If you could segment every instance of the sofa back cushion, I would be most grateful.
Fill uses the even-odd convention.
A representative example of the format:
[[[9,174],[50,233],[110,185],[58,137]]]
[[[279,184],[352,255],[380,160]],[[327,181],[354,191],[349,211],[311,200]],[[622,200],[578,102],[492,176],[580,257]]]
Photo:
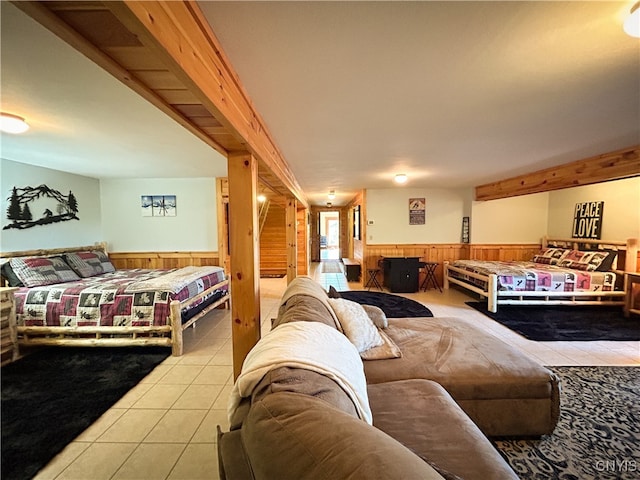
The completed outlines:
[[[298,321],[310,321],[323,323],[334,328],[338,328],[331,314],[326,307],[325,303],[315,297],[303,294],[297,294],[292,296],[284,303],[279,308],[277,317],[272,320],[272,329],[283,324]]]
[[[443,479],[434,469],[407,448],[381,431],[317,398],[290,392],[272,393],[253,404],[241,431],[243,441],[255,479],[299,480],[308,479],[332,479],[357,480],[373,478],[406,479]]]

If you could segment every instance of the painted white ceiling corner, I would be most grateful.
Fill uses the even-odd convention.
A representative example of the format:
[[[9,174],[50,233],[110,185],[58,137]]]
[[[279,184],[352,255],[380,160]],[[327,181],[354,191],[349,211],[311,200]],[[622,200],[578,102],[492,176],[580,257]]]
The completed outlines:
[[[408,173],[411,188],[465,188],[619,149],[640,143],[640,41],[624,34],[621,23],[633,2],[198,2],[248,93],[311,204],[326,205],[328,190],[336,190],[334,205],[344,205],[362,188],[399,188],[392,183],[395,173]],[[98,178],[226,176],[226,159],[6,1],[1,3],[1,109],[26,117],[33,128],[24,136],[1,136],[1,157]]]
[[[1,109],[25,117],[32,128],[23,135],[2,134],[0,155],[5,159],[54,169],[95,178],[170,178],[227,176],[227,162],[225,158],[123,84],[8,2],[1,1]]]
[[[624,34],[621,24],[632,2],[202,2],[198,3],[312,204],[323,204],[330,188],[349,198],[362,188],[391,188],[395,173],[408,173],[410,187],[469,187],[565,163],[640,143],[640,42]]]

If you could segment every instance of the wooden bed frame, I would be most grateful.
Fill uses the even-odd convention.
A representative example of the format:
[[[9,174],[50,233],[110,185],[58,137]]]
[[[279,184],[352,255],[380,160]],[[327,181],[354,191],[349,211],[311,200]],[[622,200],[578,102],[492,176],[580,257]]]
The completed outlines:
[[[181,315],[181,309],[189,306],[223,286],[229,286],[228,275],[223,281],[213,286],[194,297],[183,301],[173,300],[170,304],[170,314],[168,324],[163,326],[109,326],[73,327],[51,326],[47,327],[17,326],[18,346],[97,346],[163,346],[172,347],[172,356],[181,356],[183,352],[183,331],[192,326],[201,318],[214,309],[220,306],[230,307],[230,292],[212,303],[186,322],[182,324]],[[64,248],[23,251],[0,253],[0,260],[18,257],[33,256],[49,256],[91,250],[100,250],[108,255],[105,242],[87,246]],[[2,286],[6,280],[2,277]]]
[[[498,284],[497,275],[485,275],[476,273],[450,265],[448,261],[444,261],[444,288],[448,290],[450,282],[456,284],[481,296],[487,298],[489,311],[495,313],[499,305],[616,305],[625,306],[625,288],[608,292],[558,292],[536,291],[497,291]],[[585,245],[597,245],[606,248],[615,248],[618,252],[615,266],[610,270],[617,274],[617,280],[627,281],[623,272],[637,272],[638,239],[629,239],[625,242],[578,239],[555,239],[544,237],[542,241],[542,249],[552,246],[577,249]],[[486,282],[486,288],[471,284],[461,279],[450,276],[449,272],[456,272]]]

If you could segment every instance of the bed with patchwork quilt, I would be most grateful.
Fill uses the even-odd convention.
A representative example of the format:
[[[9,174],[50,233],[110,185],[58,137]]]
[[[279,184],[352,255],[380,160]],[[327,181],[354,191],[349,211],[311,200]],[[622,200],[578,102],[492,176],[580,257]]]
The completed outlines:
[[[229,304],[229,282],[223,269],[218,266],[189,266],[177,269],[158,270],[142,269],[115,270],[105,251],[92,246],[37,256],[19,256],[3,253],[2,276],[6,283],[20,288],[14,292],[19,345],[64,345],[91,346],[158,345],[171,346],[174,356],[182,355],[182,332],[211,310]]]
[[[530,261],[457,260],[452,262],[445,262],[445,289],[453,283],[487,298],[489,311],[496,312],[499,305],[625,305],[624,271],[636,271],[637,253],[637,239],[630,239],[626,242],[609,242],[590,240],[543,239],[542,251]]]

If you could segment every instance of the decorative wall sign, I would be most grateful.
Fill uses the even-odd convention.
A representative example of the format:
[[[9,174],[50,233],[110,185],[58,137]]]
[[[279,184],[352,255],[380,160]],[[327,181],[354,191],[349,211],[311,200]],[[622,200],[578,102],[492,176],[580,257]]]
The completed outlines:
[[[36,187],[27,186],[23,188],[13,187],[11,196],[7,198],[9,205],[7,209],[7,218],[13,222],[3,227],[4,230],[13,228],[24,229],[36,226],[72,220],[79,220],[77,199],[70,190],[67,196],[43,184]],[[42,212],[38,218],[33,217],[39,214],[33,212]]]
[[[601,239],[601,232],[604,204],[603,200],[591,202],[577,203],[575,207],[572,234],[572,238],[591,239]]]
[[[425,198],[409,198],[409,215],[410,225],[425,225],[426,209],[426,205]]]
[[[141,206],[142,216],[148,217],[155,216],[177,216],[176,203],[176,195],[143,195],[141,198]]]
[[[358,240],[361,240],[360,217],[360,205],[357,205],[353,210],[353,237]]]
[[[470,217],[466,216],[462,218],[462,235],[461,237],[462,243],[469,243],[470,239],[469,224],[469,218]]]

